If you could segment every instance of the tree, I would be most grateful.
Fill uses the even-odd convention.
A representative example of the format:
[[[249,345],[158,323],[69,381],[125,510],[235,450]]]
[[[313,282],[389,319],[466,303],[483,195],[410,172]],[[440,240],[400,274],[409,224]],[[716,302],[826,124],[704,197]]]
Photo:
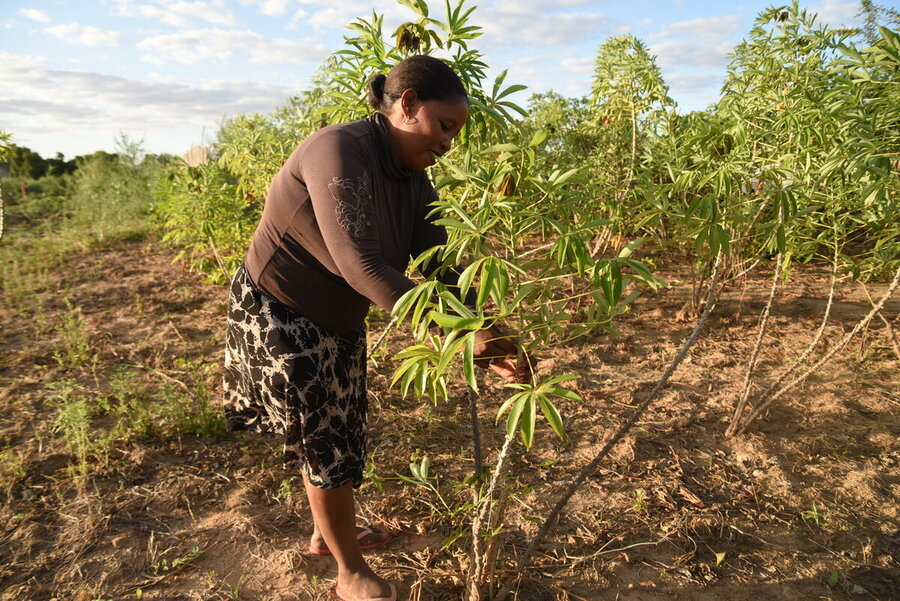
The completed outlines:
[[[897,28],[900,24],[900,13],[896,9],[875,4],[872,0],[861,0],[860,5],[860,10],[856,15],[864,17],[865,21],[863,29],[863,34],[868,43],[875,44],[879,38],[879,27],[881,26]]]
[[[589,108],[592,116],[583,126],[590,128],[597,140],[595,149],[590,158],[593,188],[590,192],[597,204],[597,209],[613,220],[614,228],[623,234],[633,226],[630,216],[632,211],[626,208],[627,200],[633,191],[639,156],[649,136],[655,135],[666,113],[675,106],[653,56],[642,42],[632,35],[614,36],[601,44],[597,54]],[[594,248],[596,252],[604,238],[598,238]]]
[[[48,163],[39,154],[33,151],[28,148],[15,145],[10,145],[7,151],[10,167],[10,176],[14,178],[31,179],[37,179],[43,176],[47,173]]]

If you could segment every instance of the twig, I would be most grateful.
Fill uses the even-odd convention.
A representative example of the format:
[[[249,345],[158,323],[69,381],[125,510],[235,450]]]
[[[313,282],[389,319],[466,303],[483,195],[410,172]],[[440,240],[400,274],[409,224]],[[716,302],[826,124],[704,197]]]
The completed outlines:
[[[481,552],[481,533],[485,520],[490,525],[490,517],[493,504],[492,500],[502,471],[505,460],[515,436],[507,436],[501,449],[487,490],[483,498],[482,504],[475,516],[472,527],[473,539],[473,562],[467,584],[467,593],[470,601],[478,601],[481,597],[479,591],[484,579],[484,559]]]
[[[472,390],[467,390],[467,396],[469,400],[470,415],[472,430],[473,446],[475,470],[475,475],[476,479],[480,478],[483,470],[483,461],[477,403],[478,401],[478,394]]]
[[[807,359],[814,351],[819,344],[824,334],[830,315],[832,309],[837,278],[838,264],[838,254],[836,251],[834,259],[831,282],[827,304],[819,329],[811,342],[800,357],[759,396],[760,399],[765,399],[769,397],[775,389],[779,386],[798,369],[802,366]]]
[[[131,365],[154,373],[168,380],[181,386],[185,391],[190,392],[190,387],[183,382],[157,369],[149,367],[139,363],[131,361],[133,362],[126,363],[126,365]]]
[[[893,294],[900,282],[900,266],[898,268],[891,283],[885,294],[872,309],[839,343],[835,345],[817,362],[787,384],[783,386],[769,398],[761,401],[747,417],[737,433],[741,435],[745,433],[749,427],[759,416],[763,412],[788,391],[803,382],[814,372],[827,362],[836,354],[843,349],[856,334],[871,321],[875,314],[879,312],[887,301]]]
[[[210,234],[208,237],[210,245],[215,257],[221,272],[226,279],[230,277],[230,275],[226,269],[223,261],[220,255],[216,246],[212,235]]]
[[[726,436],[732,436],[740,423],[740,418],[748,402],[752,385],[752,376],[757,364],[760,352],[767,328],[770,313],[777,289],[783,262],[782,254],[778,253],[768,301],[761,314],[757,339],[749,360],[742,390],[735,409],[731,422],[726,430]]]
[[[559,499],[542,526],[520,557],[514,573],[508,577],[500,591],[493,601],[504,601],[511,591],[515,581],[524,573],[530,558],[572,496],[587,478],[589,474],[593,473],[615,445],[634,425],[650,404],[655,401],[660,392],[698,338],[701,331],[718,299],[719,293],[718,283],[721,273],[722,253],[720,249],[716,257],[708,292],[706,305],[696,325],[679,352],[648,396],[635,410],[631,416],[608,441],[589,464],[585,466]]]
[[[898,342],[891,323],[880,310],[877,314],[885,325],[887,330],[889,340],[891,343],[896,357],[900,361],[900,346],[898,346]],[[860,281],[860,284],[864,291],[871,306],[875,304],[866,285]]]
[[[396,317],[392,317],[390,321],[374,344],[368,352],[369,355],[374,355],[376,350],[377,350],[385,339],[387,335],[393,327],[397,322]]]

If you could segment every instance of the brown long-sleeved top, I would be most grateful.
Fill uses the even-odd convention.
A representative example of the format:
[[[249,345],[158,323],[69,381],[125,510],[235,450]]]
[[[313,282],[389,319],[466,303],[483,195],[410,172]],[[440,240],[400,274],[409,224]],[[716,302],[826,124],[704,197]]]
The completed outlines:
[[[391,152],[387,118],[377,113],[364,120],[320,129],[300,144],[274,178],[269,189],[263,214],[247,253],[246,266],[250,278],[261,290],[327,329],[343,334],[362,325],[371,301],[387,311],[414,285],[404,274],[411,256],[446,242],[446,230],[426,217],[436,194],[424,171],[399,169]],[[449,274],[448,283],[453,284],[456,278]]]

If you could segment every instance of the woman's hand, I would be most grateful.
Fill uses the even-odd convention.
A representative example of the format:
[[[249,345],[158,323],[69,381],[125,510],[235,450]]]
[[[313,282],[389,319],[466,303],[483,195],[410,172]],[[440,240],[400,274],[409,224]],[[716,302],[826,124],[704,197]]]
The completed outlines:
[[[496,326],[476,332],[474,353],[476,365],[482,368],[490,368],[506,380],[511,382],[516,381],[522,377],[517,368],[517,344],[515,338],[505,334]]]

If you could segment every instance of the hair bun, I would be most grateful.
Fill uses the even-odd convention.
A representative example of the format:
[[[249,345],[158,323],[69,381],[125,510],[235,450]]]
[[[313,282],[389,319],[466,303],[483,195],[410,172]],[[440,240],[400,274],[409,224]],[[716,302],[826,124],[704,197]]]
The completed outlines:
[[[387,78],[384,74],[378,73],[380,74],[375,74],[370,77],[367,84],[367,100],[370,106],[376,110],[380,110],[383,102],[385,84]]]

